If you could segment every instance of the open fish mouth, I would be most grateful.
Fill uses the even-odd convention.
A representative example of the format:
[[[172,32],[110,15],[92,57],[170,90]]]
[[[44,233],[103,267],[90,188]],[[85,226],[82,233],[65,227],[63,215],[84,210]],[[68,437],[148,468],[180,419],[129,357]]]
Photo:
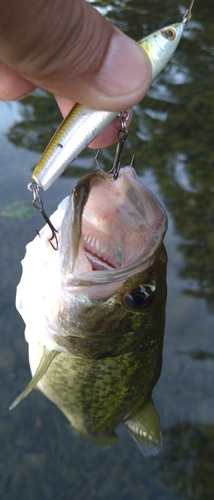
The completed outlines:
[[[135,272],[139,272],[151,263],[158,248],[162,242],[167,226],[167,219],[164,209],[153,194],[144,186],[140,183],[133,167],[129,166],[120,170],[119,178],[115,181],[112,175],[99,172],[89,174],[77,183],[70,196],[61,225],[59,236],[59,245],[61,270],[68,284],[74,286],[99,284],[120,281],[126,279]]]

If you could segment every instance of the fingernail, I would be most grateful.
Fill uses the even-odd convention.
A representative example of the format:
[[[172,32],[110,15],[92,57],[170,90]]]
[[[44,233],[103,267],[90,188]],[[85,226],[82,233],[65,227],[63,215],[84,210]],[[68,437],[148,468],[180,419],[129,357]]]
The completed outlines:
[[[146,54],[138,44],[123,34],[115,34],[111,41],[108,53],[96,82],[96,87],[98,91],[105,95],[113,97],[133,93],[144,87],[149,87],[151,80],[151,65],[148,57]]]

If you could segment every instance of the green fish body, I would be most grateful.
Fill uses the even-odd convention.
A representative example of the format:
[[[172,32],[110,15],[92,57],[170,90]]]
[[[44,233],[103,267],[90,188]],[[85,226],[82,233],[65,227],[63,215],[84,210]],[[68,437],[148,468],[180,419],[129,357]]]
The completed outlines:
[[[17,290],[16,305],[26,324],[25,336],[29,346],[29,359],[33,378],[27,389],[14,401],[13,408],[35,385],[61,409],[77,432],[95,444],[108,445],[118,440],[114,429],[120,422],[124,423],[145,454],[155,453],[161,445],[161,434],[159,418],[151,398],[152,390],[158,380],[161,369],[165,314],[166,290],[166,254],[163,244],[163,239],[167,225],[166,214],[158,201],[139,181],[132,166],[120,170],[119,178],[115,181],[110,174],[98,173],[90,174],[77,183],[69,198],[64,200],[50,219],[58,232],[58,251],[54,250],[49,243],[50,233],[47,225],[28,247],[23,263],[23,274]],[[32,270],[35,277],[32,284]]]

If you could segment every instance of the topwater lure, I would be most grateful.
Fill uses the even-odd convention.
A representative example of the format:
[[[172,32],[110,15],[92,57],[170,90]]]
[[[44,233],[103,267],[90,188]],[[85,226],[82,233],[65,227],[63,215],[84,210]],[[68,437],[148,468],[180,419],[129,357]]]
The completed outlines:
[[[100,132],[118,116],[121,116],[119,111],[112,112],[108,111],[96,110],[86,106],[77,103],[62,123],[54,135],[42,156],[33,173],[32,178],[38,187],[47,190],[62,173],[66,168],[97,136]],[[153,33],[140,41],[139,44],[147,54],[151,62],[152,68],[152,82],[166,65],[174,53],[182,36],[185,25],[190,21],[194,0],[192,0],[190,7],[184,15],[182,22],[165,27]]]

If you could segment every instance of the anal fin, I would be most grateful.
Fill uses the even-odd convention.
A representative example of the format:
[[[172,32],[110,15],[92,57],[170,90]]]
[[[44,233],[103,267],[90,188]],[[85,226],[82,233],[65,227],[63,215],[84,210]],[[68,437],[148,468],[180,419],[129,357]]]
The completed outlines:
[[[151,397],[147,404],[140,409],[131,417],[124,421],[124,423],[141,450],[143,454],[147,456],[155,454],[160,450],[162,443],[162,436],[159,416],[156,409]]]

